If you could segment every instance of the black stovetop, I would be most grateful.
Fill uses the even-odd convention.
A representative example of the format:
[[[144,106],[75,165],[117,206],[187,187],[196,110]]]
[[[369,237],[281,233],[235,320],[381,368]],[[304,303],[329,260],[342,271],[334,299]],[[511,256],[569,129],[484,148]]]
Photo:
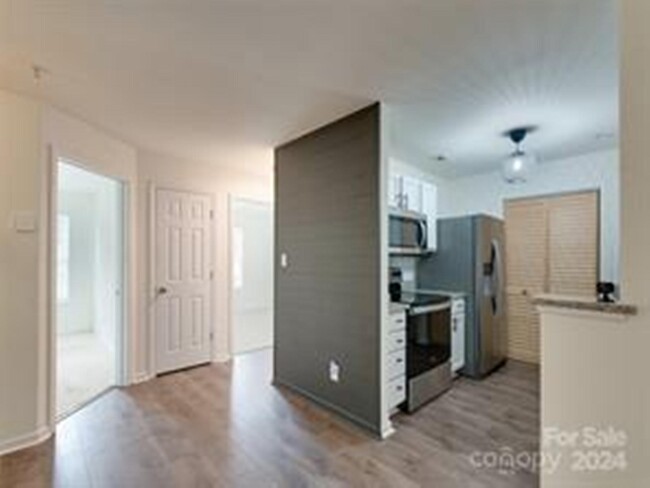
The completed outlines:
[[[391,301],[415,307],[419,307],[442,304],[450,301],[449,296],[435,294],[403,291],[399,293],[394,293],[391,297]]]

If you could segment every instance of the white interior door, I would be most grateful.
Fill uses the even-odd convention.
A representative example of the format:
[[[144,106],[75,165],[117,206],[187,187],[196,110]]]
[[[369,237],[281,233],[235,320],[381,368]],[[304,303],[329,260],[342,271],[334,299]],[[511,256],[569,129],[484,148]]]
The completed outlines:
[[[211,355],[211,238],[211,198],[205,195],[162,189],[156,192],[156,218],[155,265],[156,288],[155,311],[156,372],[161,373],[209,362]]]

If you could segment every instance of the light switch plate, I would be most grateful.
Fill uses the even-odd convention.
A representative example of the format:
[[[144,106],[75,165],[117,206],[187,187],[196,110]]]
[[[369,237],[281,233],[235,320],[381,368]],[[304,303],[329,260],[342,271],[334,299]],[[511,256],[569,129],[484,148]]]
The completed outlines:
[[[403,275],[402,277],[403,281],[410,282],[414,282],[416,278],[415,276],[415,272],[416,271],[408,269],[410,270],[403,270]]]
[[[35,214],[33,211],[19,211],[13,213],[13,228],[16,232],[21,233],[31,233],[37,231],[37,222]]]

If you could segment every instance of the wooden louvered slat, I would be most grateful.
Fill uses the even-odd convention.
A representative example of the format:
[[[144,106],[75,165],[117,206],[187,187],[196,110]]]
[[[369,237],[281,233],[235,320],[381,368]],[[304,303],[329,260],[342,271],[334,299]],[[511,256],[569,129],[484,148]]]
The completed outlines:
[[[549,275],[548,292],[555,294],[585,296],[594,296],[596,283],[598,279],[598,243],[599,227],[598,194],[593,192],[568,195],[549,200]]]
[[[585,296],[594,294],[598,275],[599,247],[599,192],[583,192],[568,195],[505,201],[507,297],[509,348],[509,356],[514,359],[538,363],[540,356],[540,344],[539,317],[531,298],[541,293]]]
[[[539,357],[538,320],[537,313],[531,302],[531,297],[544,291],[547,281],[548,241],[548,228],[546,202],[542,199],[527,199],[506,203],[505,211],[506,249],[506,259],[508,314],[509,354],[511,358],[529,362],[537,362]]]

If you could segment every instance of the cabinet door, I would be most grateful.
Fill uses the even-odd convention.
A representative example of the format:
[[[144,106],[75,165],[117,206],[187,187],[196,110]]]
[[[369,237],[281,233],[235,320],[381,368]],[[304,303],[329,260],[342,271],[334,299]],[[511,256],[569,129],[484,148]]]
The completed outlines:
[[[566,195],[550,199],[548,203],[548,223],[549,227],[548,242],[549,261],[548,282],[548,293],[555,294],[595,298],[599,266],[599,196],[596,191]]]
[[[422,200],[421,210],[427,217],[428,239],[428,246],[430,250],[436,250],[437,246],[437,187],[432,184],[422,182],[422,191],[421,202]]]
[[[418,212],[422,212],[422,185],[421,181],[415,178],[404,176],[402,179],[402,192],[404,200],[404,204],[403,207],[407,210]]]
[[[390,207],[401,208],[402,206],[402,176],[395,174],[391,174],[389,178],[388,199],[388,204]]]
[[[506,274],[508,345],[508,356],[513,359],[534,363],[538,363],[540,354],[539,323],[539,314],[532,301],[533,297],[546,291],[548,260],[547,221],[546,201],[542,199],[526,199],[506,202],[505,207]]]
[[[464,367],[465,363],[465,314],[456,314],[452,320],[452,371],[456,372]]]

